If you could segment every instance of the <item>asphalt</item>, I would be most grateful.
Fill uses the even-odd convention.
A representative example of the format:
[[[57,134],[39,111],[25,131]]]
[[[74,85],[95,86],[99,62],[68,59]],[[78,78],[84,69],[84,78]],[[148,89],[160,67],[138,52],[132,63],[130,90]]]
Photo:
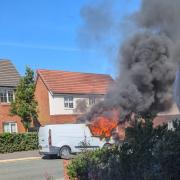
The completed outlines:
[[[10,153],[0,154],[0,160],[4,160],[17,159],[21,158],[34,157],[42,157],[39,155],[39,151],[35,150],[36,151],[25,151]]]
[[[25,152],[20,152],[4,154],[0,154],[0,180],[48,180],[46,179],[51,180],[50,176],[54,180],[63,180],[63,162],[61,159],[53,158],[55,159],[50,159],[42,158],[38,153],[38,151],[27,151]]]

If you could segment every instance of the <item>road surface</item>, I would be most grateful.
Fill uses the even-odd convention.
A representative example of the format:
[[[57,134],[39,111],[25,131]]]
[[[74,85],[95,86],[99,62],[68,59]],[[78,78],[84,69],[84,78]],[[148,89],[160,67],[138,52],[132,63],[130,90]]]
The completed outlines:
[[[47,180],[49,176],[50,178],[51,176],[55,179],[52,180],[63,180],[63,161],[60,159],[42,159],[39,157],[32,157],[28,158],[24,157],[23,158],[11,160],[7,159],[7,161],[5,160],[1,160],[0,163],[0,180]]]

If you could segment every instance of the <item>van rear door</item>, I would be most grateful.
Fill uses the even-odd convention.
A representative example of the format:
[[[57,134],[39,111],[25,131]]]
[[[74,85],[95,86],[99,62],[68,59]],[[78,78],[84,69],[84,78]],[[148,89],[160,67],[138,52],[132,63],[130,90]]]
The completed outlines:
[[[38,134],[39,146],[39,151],[43,153],[44,152],[49,152],[49,144],[48,140],[49,136],[49,129],[46,125],[46,127],[40,127],[39,130]]]

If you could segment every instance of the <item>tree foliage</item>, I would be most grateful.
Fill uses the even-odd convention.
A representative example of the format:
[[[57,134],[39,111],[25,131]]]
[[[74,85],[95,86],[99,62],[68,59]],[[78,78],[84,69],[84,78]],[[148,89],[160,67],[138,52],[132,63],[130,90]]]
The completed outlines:
[[[34,73],[33,70],[28,67],[26,67],[26,69],[25,76],[21,78],[16,90],[15,95],[15,99],[11,104],[11,114],[13,115],[17,115],[20,117],[23,124],[26,130],[31,126],[31,122],[37,120],[37,103],[34,97],[35,87]]]

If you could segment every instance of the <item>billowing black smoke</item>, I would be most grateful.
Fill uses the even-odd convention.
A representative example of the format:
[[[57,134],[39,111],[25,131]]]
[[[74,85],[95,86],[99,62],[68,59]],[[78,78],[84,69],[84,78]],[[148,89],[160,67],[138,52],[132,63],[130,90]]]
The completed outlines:
[[[171,108],[173,101],[173,85],[177,68],[177,63],[180,58],[180,35],[179,37],[180,29],[180,0],[143,0],[139,11],[129,17],[137,27],[138,31],[132,37],[125,41],[119,50],[118,57],[119,71],[118,69],[119,74],[115,82],[114,87],[110,89],[104,101],[94,106],[86,118],[90,120],[100,114],[103,114],[115,108],[123,112],[144,112],[148,111],[155,112],[165,111]],[[87,32],[93,36],[96,32],[97,25],[94,29],[92,21],[90,29],[85,28],[84,31],[91,30]],[[92,16],[92,14],[87,11],[85,16]],[[98,8],[99,12],[103,7],[101,3]],[[98,29],[98,32],[106,32],[102,29]],[[97,23],[98,18],[92,18]],[[88,20],[84,23],[89,25]],[[91,19],[90,17],[86,18],[83,20]],[[95,6],[91,6],[92,9]]]
[[[140,27],[149,29],[150,30],[164,34],[177,43],[179,41],[180,37],[179,38],[180,30],[180,5],[180,1],[178,0],[150,0],[152,1],[147,0],[143,0],[142,3],[140,11],[136,14],[136,20],[135,20]]]
[[[153,111],[161,111],[166,110],[170,108],[172,104],[172,85],[174,81],[175,73],[175,64],[172,59],[170,50],[171,46],[171,43],[167,37],[146,32],[144,33],[136,34],[134,37],[124,44],[121,50],[120,75],[116,81],[116,85],[107,96],[108,101],[112,101],[113,104],[118,105],[124,109],[129,111],[140,112],[148,110]]]

